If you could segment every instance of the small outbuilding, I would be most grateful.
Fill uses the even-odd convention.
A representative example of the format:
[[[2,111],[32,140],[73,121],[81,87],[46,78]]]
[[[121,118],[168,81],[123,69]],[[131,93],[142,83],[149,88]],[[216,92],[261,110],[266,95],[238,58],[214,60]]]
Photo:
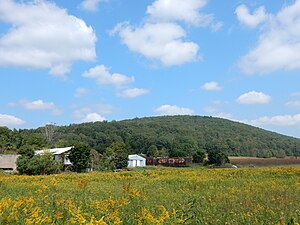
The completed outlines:
[[[16,161],[19,156],[19,155],[2,154],[0,154],[0,170],[2,170],[6,172],[15,172],[17,169]]]
[[[128,158],[128,167],[145,167],[146,165],[146,158],[145,158],[141,156],[136,154],[134,155],[129,155]]]

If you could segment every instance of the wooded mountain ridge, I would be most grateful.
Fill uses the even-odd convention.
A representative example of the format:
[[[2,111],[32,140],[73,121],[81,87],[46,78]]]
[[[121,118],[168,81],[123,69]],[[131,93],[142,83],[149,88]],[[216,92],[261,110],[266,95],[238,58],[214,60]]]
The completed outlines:
[[[2,153],[9,152],[17,152],[19,148],[31,147],[38,149],[54,147],[61,147],[70,146],[80,142],[86,143],[93,149],[101,153],[114,142],[120,142],[125,143],[126,151],[131,154],[136,153],[149,155],[153,149],[158,150],[157,154],[161,156],[190,156],[198,150],[209,152],[217,149],[225,152],[229,155],[236,156],[278,157],[288,155],[300,156],[300,139],[283,135],[241,123],[219,118],[203,116],[162,116],[154,117],[138,118],[120,121],[86,123],[78,124],[73,124],[66,126],[59,126],[49,125],[35,129],[29,129],[11,130],[5,127],[0,127],[0,150]]]

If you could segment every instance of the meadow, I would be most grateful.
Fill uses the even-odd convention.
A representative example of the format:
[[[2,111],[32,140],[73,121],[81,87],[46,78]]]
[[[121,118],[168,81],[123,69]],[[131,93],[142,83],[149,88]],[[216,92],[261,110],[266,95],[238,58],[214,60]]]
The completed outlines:
[[[82,174],[75,173],[46,176],[38,176],[0,175],[0,224],[102,224],[135,224],[139,225],[146,224],[243,224],[298,224],[300,220],[300,168],[284,167],[286,168],[254,168],[232,169],[177,168],[164,168],[118,172],[97,172]]]

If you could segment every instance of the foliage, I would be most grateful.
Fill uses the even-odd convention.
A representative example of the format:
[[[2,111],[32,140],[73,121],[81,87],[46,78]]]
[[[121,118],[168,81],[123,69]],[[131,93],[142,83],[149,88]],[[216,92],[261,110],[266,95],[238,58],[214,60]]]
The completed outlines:
[[[32,146],[33,149],[40,149],[44,148],[72,146],[76,143],[83,143],[88,144],[90,148],[104,154],[107,148],[115,142],[124,142],[129,154],[157,154],[157,156],[192,156],[200,149],[209,152],[211,148],[217,148],[232,156],[276,157],[279,150],[283,150],[287,156],[300,156],[300,140],[296,138],[285,136],[244,124],[219,118],[195,116],[165,116],[161,117],[153,117],[120,121],[74,124],[67,126],[58,126],[45,136],[45,127],[27,130],[10,130],[7,128],[0,127],[0,152],[11,151],[16,151],[23,146]],[[156,152],[155,145],[159,153]]]
[[[206,153],[202,150],[197,150],[193,155],[193,162],[196,163],[203,163],[204,160],[206,156]]]
[[[158,225],[183,224],[209,224],[220,225],[229,224],[233,225],[248,224],[256,225],[261,224],[267,225],[280,224],[299,224],[300,220],[299,210],[300,206],[300,168],[244,169],[177,169],[171,168],[167,169],[132,171],[126,171],[119,173],[96,173],[78,174],[74,173],[51,176],[9,176],[0,174],[0,224],[87,224],[91,225],[98,224],[154,224]]]
[[[156,145],[152,145],[148,148],[147,155],[147,156],[152,157],[158,157],[159,156],[159,152],[157,146]]]
[[[68,157],[69,158],[71,163],[72,163],[71,170],[77,172],[83,172],[87,170],[85,169],[88,169],[90,165],[90,159],[91,161],[90,154],[91,151],[90,148],[87,144],[85,144],[81,143],[83,144],[78,144],[72,148]]]
[[[54,160],[53,155],[53,154],[49,152],[50,153],[39,154],[41,155],[35,155],[31,157],[28,155],[24,154],[17,158],[17,169],[20,174],[35,175],[47,175],[57,173],[60,171],[60,167],[59,163]]]
[[[217,151],[211,151],[209,152],[208,153],[208,164],[212,164],[217,165],[219,166],[224,165],[227,163],[230,163],[229,159],[226,153],[225,152]]]
[[[117,141],[113,143],[108,147],[107,147],[105,152],[104,153],[102,158],[101,159],[101,170],[110,170],[119,169],[127,167],[128,155],[128,151],[124,142]]]
[[[28,158],[32,158],[34,155],[34,150],[32,146],[28,145],[24,145],[22,146],[18,149],[17,153],[22,156],[27,156]]]

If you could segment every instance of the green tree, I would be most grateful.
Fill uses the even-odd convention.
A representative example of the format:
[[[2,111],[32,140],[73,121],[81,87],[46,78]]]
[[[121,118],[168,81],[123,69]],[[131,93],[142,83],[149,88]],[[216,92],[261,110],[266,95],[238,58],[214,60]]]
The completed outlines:
[[[18,157],[16,164],[17,164],[17,169],[20,174],[35,175],[47,175],[57,173],[60,171],[60,166],[59,162],[55,161],[52,153],[48,152],[44,152],[46,153],[35,155],[31,157],[25,154]]]
[[[151,157],[155,157],[159,156],[159,152],[157,146],[156,145],[152,145],[148,148],[147,155]]]
[[[101,170],[107,170],[120,169],[126,167],[127,167],[128,159],[128,151],[125,143],[121,141],[115,141],[108,147],[106,149],[101,160],[101,167],[100,165]]]
[[[204,160],[206,156],[206,153],[202,150],[197,150],[193,155],[193,162],[196,163],[203,163]]]
[[[128,151],[124,142],[117,141],[113,143],[108,147],[108,151],[112,153],[114,157],[115,167],[118,169],[122,168],[127,167],[128,155]]]
[[[89,168],[90,164],[90,147],[86,144],[80,143],[82,144],[78,144],[72,148],[68,157],[69,158],[71,163],[72,163],[71,170],[77,172],[82,172]]]
[[[219,166],[223,165],[227,163],[230,163],[230,161],[226,153],[221,151],[211,151],[209,152],[208,153],[208,164],[214,164]]]
[[[24,145],[22,146],[18,149],[17,153],[22,156],[27,156],[28,158],[32,158],[34,155],[34,148],[32,146],[28,145]]]

